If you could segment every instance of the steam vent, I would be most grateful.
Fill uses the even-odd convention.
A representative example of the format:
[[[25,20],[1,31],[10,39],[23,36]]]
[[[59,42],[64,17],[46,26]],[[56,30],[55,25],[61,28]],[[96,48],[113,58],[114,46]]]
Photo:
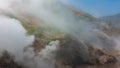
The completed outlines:
[[[69,4],[64,3],[64,1],[60,0],[3,0],[5,1],[0,0],[0,28],[1,26],[0,33],[0,68],[120,68],[120,14],[98,18],[91,14],[87,12],[81,10],[74,7]],[[8,26],[12,24],[12,27]],[[2,29],[5,28],[6,30]],[[6,24],[9,23],[9,25]]]

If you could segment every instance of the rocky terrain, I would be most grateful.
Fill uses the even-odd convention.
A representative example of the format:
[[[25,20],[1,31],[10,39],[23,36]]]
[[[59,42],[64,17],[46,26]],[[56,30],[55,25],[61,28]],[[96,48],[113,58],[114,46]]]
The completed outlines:
[[[9,53],[10,52],[4,51],[0,57],[0,68],[28,68],[23,65],[25,64],[20,64],[16,62],[15,63],[14,56]]]

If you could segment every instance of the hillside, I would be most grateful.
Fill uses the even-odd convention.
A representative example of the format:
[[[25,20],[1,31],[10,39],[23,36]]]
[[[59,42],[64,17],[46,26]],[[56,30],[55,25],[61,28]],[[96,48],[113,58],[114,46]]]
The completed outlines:
[[[47,0],[44,0],[42,5],[38,3],[37,7],[35,4],[31,9],[30,7],[22,4],[22,6],[25,6],[25,8],[21,7],[13,8],[14,11],[18,13],[15,14],[10,12],[3,12],[1,13],[11,18],[14,18],[20,21],[21,23],[28,32],[27,34],[30,35],[34,35],[35,37],[33,44],[32,44],[27,47],[25,47],[24,52],[29,52],[29,50],[30,47],[31,49],[32,47],[33,51],[30,51],[31,52],[35,54],[32,58],[25,62],[27,64],[30,60],[33,64],[33,60],[35,62],[33,66],[38,65],[35,67],[39,68],[69,68],[76,68],[80,66],[86,64],[95,66],[94,65],[104,64],[103,65],[103,66],[107,64],[116,62],[116,56],[114,52],[115,50],[115,44],[113,40],[110,35],[107,34],[107,33],[109,29],[107,29],[106,28],[106,26],[111,27],[103,21],[99,20],[91,15],[87,13],[77,9],[68,5],[66,5],[59,1],[55,0],[52,1],[54,2],[47,2]],[[46,67],[48,62],[53,63],[48,65],[51,65],[51,67],[50,66]],[[24,8],[25,10],[27,6],[30,9],[24,11]],[[31,2],[26,5],[32,4]],[[46,62],[45,63],[41,61],[48,61]],[[57,40],[57,44],[53,44],[56,43],[56,39]],[[41,65],[41,63],[44,63],[44,65]],[[57,66],[56,67],[52,67],[52,64],[53,66]],[[106,31],[104,31],[104,27],[106,30]],[[24,58],[28,58],[29,56],[28,57],[24,57]],[[58,48],[58,49],[55,48],[59,47]],[[34,9],[34,13],[33,11]],[[48,51],[47,49],[48,47]],[[36,60],[37,58],[37,62]]]

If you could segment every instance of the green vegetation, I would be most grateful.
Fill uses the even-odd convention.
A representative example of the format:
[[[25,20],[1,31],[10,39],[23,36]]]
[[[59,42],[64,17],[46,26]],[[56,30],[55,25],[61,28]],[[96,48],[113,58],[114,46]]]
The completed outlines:
[[[38,27],[38,26],[27,23],[22,23],[23,27],[27,30],[27,34],[31,35],[35,33],[37,31]]]
[[[42,26],[40,27],[39,27],[35,34],[35,40],[33,46],[34,47],[36,48],[34,49],[41,49],[41,48],[46,46],[44,45],[46,45],[50,42],[55,40],[59,40],[64,38],[66,34],[67,33],[55,27],[47,26]]]

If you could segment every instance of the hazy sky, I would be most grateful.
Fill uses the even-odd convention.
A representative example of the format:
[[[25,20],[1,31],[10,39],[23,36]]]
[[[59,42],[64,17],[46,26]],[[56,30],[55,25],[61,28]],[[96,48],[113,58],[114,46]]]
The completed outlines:
[[[104,16],[111,15],[115,14],[120,13],[120,0],[65,0],[66,3],[71,5],[75,6],[75,7],[80,9],[93,15],[94,16],[99,17]]]

